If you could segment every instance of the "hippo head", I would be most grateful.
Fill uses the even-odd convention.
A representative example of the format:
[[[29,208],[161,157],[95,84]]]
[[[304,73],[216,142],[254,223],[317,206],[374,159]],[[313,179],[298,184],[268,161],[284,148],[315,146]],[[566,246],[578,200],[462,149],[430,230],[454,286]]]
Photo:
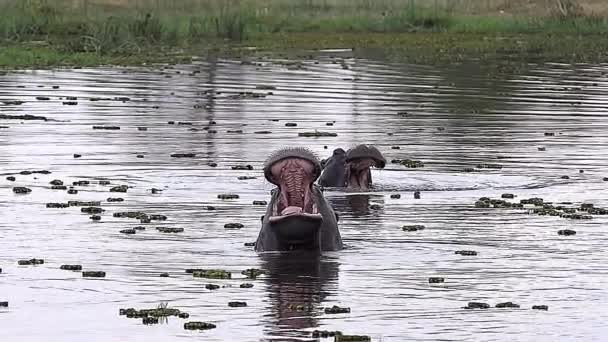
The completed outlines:
[[[341,165],[345,165],[346,151],[345,152],[343,148],[338,148],[333,150],[333,152],[331,157],[327,159],[323,159],[321,162],[321,167],[324,168],[331,162],[335,164]]]
[[[336,149],[335,148],[332,154],[332,157],[337,159],[338,160],[344,160],[346,157],[346,151],[343,150],[345,149],[339,148]]]
[[[268,223],[278,238],[289,244],[306,244],[315,239],[323,221],[323,217],[319,210],[319,195],[313,190],[313,184],[322,172],[320,162],[314,154],[305,148],[285,148],[274,153],[269,157],[264,166],[265,179],[279,187],[270,204]]]
[[[360,189],[364,190],[369,189],[372,183],[370,167],[384,168],[386,164],[386,160],[378,149],[374,146],[361,144],[348,150],[345,157],[346,165],[346,187],[353,189]]]

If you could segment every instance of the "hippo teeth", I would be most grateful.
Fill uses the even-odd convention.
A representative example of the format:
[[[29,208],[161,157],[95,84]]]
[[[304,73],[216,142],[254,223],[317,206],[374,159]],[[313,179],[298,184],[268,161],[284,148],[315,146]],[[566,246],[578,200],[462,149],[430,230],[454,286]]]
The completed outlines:
[[[303,209],[300,207],[294,206],[290,206],[286,208],[281,212],[282,217],[283,216],[288,215],[298,214],[303,212]]]

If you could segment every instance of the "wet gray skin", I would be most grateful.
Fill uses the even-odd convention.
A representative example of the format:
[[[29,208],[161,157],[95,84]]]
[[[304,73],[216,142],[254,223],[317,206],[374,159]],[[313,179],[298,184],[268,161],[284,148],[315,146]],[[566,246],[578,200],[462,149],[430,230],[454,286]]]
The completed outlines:
[[[319,185],[329,187],[342,187],[346,182],[346,171],[346,152],[342,148],[338,148],[333,151],[332,156],[322,162],[323,169],[323,173],[319,179]]]
[[[315,251],[334,251],[342,248],[342,242],[337,223],[337,217],[332,208],[325,199],[321,191],[314,183],[319,176],[321,168],[320,162],[312,152],[302,148],[286,148],[277,151],[270,156],[264,166],[264,173],[267,180],[278,187],[271,192],[271,197],[265,214],[262,219],[262,227],[256,242],[256,252],[275,251],[306,250]]]
[[[343,149],[338,149],[334,150],[333,154],[327,161],[319,182],[320,186],[335,187],[346,187],[350,189],[365,190],[369,189],[372,185],[371,167],[384,168],[386,164],[386,160],[380,151],[375,147],[371,145],[360,144],[350,149],[345,153]]]

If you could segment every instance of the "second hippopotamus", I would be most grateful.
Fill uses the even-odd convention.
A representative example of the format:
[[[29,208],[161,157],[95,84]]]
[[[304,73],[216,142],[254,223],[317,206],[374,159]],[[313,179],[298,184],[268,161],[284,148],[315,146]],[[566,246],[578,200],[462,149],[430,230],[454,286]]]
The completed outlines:
[[[354,147],[346,151],[340,148],[334,150],[332,156],[325,161],[323,172],[319,180],[319,185],[327,187],[346,187],[352,189],[368,190],[372,184],[371,167],[384,168],[386,164],[386,161],[382,154],[375,146],[362,144]]]

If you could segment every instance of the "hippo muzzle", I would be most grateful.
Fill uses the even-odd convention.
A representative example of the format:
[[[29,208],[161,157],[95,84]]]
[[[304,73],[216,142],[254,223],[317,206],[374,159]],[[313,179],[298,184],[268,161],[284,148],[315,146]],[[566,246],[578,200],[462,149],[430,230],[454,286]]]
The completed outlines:
[[[315,166],[313,162],[305,159],[294,157],[289,157],[274,163],[270,168],[271,182],[278,185],[277,199],[272,205],[272,214],[269,218],[270,225],[279,237],[292,244],[299,244],[304,243],[316,237],[323,221],[323,217],[319,212],[313,193],[312,185],[316,179]]]

